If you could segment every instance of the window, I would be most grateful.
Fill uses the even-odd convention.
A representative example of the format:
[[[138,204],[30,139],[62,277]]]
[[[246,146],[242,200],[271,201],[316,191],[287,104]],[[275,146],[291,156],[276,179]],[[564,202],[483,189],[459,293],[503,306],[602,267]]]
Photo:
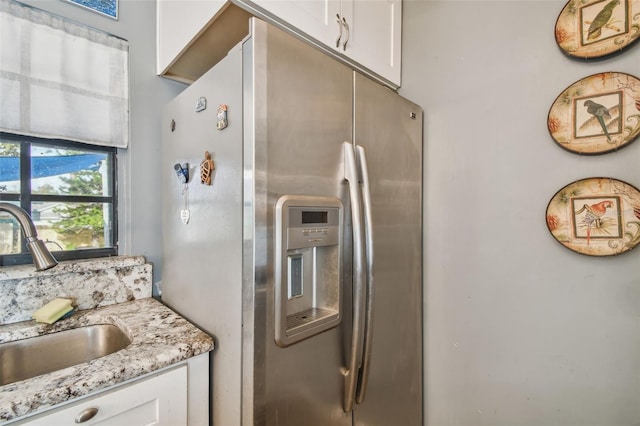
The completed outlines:
[[[99,257],[117,254],[116,148],[96,146],[61,140],[42,139],[0,132],[0,201],[14,203],[30,213],[40,238],[58,260]],[[0,210],[0,266],[31,263],[32,259],[23,241],[23,234],[15,218],[7,213]]]

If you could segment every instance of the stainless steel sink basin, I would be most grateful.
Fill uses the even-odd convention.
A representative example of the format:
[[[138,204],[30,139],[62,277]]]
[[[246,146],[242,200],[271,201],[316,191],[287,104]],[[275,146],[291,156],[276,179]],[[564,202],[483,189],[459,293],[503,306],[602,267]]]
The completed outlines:
[[[95,359],[118,351],[128,346],[131,342],[130,338],[118,327],[110,324],[99,324],[86,326],[30,338],[8,342],[0,344],[0,386],[34,377]]]

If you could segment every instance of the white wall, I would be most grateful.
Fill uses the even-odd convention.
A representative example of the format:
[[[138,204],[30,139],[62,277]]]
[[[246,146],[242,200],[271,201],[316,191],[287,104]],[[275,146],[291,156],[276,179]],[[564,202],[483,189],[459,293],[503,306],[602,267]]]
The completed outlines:
[[[566,58],[556,46],[553,35],[555,21],[565,1],[446,1],[404,0],[403,86],[399,92],[425,108],[425,416],[428,426],[532,425],[640,426],[640,249],[613,258],[595,258],[575,254],[554,241],[543,220],[547,203],[557,190],[576,179],[593,176],[610,176],[640,187],[640,140],[615,153],[585,158],[562,150],[551,140],[546,128],[546,115],[555,97],[571,83],[599,71],[618,71],[640,76],[640,43],[605,61],[585,62]],[[127,179],[120,183],[121,199],[127,198],[121,232],[127,243],[122,252],[145,255],[159,272],[161,259],[160,204],[160,107],[185,87],[155,76],[155,2],[151,0],[120,0],[120,20],[114,21],[60,0],[23,0],[27,3],[130,40],[131,145],[119,158]]]
[[[552,238],[545,224],[546,205],[558,189],[578,179],[595,176],[615,177],[640,188],[640,140],[617,152],[587,158],[562,150],[549,136],[546,125],[547,112],[555,99],[571,83],[596,72],[617,71],[640,76],[640,42],[613,58],[594,62],[575,61],[562,54],[554,41],[554,25],[566,1],[431,1],[405,0],[403,14],[403,86],[399,92],[425,108],[425,415],[428,426],[462,425],[601,426],[640,425],[640,248],[616,257],[589,257],[569,251]]]
[[[144,255],[154,266],[154,283],[159,279],[161,256],[161,199],[160,184],[162,171],[159,167],[161,152],[161,106],[178,94],[186,86],[155,76],[156,38],[156,0],[119,0],[119,17],[117,21],[61,0],[21,0],[21,2],[65,17],[72,20],[110,33],[130,41],[130,147],[126,150],[119,150],[118,159],[121,179],[118,183],[120,214],[120,254]]]

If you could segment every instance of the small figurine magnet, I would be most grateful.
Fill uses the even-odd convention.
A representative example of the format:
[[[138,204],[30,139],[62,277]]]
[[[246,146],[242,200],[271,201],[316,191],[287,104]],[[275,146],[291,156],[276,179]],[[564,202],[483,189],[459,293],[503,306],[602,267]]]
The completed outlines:
[[[190,210],[188,209],[188,205],[183,209],[181,209],[180,213],[180,217],[182,221],[185,225],[188,224],[188,223],[190,219]]]
[[[178,178],[181,183],[186,184],[189,182],[189,167],[188,163],[185,163],[181,165],[179,162],[174,165],[174,169]]]
[[[207,105],[207,101],[205,97],[201,96],[203,97],[198,98],[196,105],[196,112],[200,112],[206,109]]]
[[[205,160],[202,161],[200,165],[201,169],[200,175],[202,184],[211,185],[212,179],[212,173],[215,168],[214,162],[211,158],[211,154],[207,151],[205,153]]]
[[[217,116],[217,128],[218,130],[222,130],[228,126],[227,115],[227,110],[228,108],[226,104],[222,104],[218,107]]]
[[[190,217],[189,202],[188,194],[189,184],[189,164],[187,163],[179,164],[181,163],[177,163],[173,166],[179,181],[183,184],[182,194],[184,201],[184,205],[180,212],[180,217],[182,221],[185,225],[189,222]]]

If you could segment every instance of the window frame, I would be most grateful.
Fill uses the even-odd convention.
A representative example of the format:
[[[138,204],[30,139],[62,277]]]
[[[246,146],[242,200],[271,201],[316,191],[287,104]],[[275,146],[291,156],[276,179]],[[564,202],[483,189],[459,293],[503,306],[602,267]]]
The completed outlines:
[[[6,201],[19,202],[20,207],[29,213],[33,202],[53,202],[57,201],[95,203],[107,203],[112,205],[111,247],[87,248],[72,250],[50,250],[58,261],[86,259],[118,255],[118,201],[117,184],[118,170],[117,157],[118,151],[116,147],[98,146],[61,139],[51,139],[21,135],[0,131],[0,138],[2,142],[20,143],[20,193],[8,193],[0,192],[0,201]],[[51,194],[33,194],[31,184],[31,148],[32,144],[64,149],[74,149],[104,153],[110,156],[112,166],[109,171],[110,175],[110,196],[73,195]],[[33,263],[33,258],[27,249],[23,238],[21,253],[17,254],[0,254],[0,267]]]

